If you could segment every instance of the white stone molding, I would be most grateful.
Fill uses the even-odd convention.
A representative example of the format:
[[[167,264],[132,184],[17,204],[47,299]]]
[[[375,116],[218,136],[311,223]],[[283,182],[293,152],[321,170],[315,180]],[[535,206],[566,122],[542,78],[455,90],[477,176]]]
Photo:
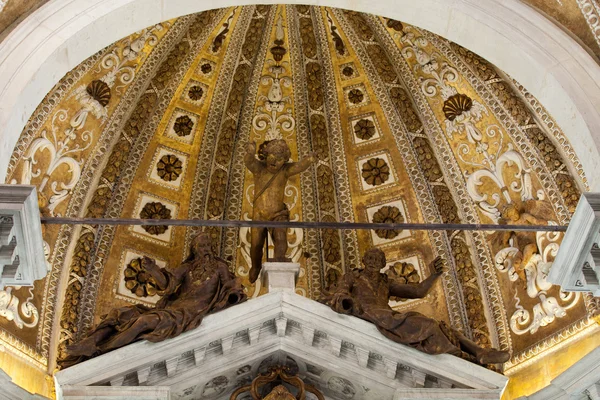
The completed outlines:
[[[284,291],[295,292],[296,281],[300,271],[300,264],[291,262],[264,262],[262,268],[262,283],[263,287],[266,287],[269,293],[280,291]]]
[[[578,361],[557,377],[551,381],[550,385],[530,396],[520,398],[517,400],[595,400],[600,399],[600,346]]]
[[[47,266],[44,251],[44,243],[42,237],[37,195],[35,186],[19,185],[0,185],[0,292],[6,285],[19,286],[32,286],[34,281],[45,277],[47,273]]]
[[[9,375],[5,373],[1,368],[0,370],[0,400],[47,400],[47,398],[38,394],[33,394],[29,392],[12,382],[12,380]]]
[[[214,399],[226,398],[236,388],[240,378],[251,372],[255,377],[259,368],[269,362],[276,363],[288,360],[298,366],[300,373],[332,399],[351,398],[335,391],[349,381],[353,399],[418,399],[433,398],[462,399],[499,399],[507,382],[506,377],[456,357],[448,355],[432,356],[393,342],[381,335],[374,325],[354,317],[335,313],[329,307],[293,293],[280,291],[262,296],[205,318],[199,328],[172,339],[157,343],[141,341],[84,362],[59,372],[55,375],[58,399],[73,399],[69,391],[74,387],[104,387],[109,384],[128,390],[141,384],[147,387],[169,387],[173,399],[209,398]],[[225,338],[233,338],[229,352],[224,344]],[[215,390],[215,382],[222,382]]]
[[[128,400],[171,400],[169,387],[147,387],[143,386],[131,387],[89,387],[65,386],[62,389],[64,397],[73,400]]]
[[[561,286],[564,291],[586,291],[591,292],[596,296],[600,296],[600,193],[583,193],[578,204],[548,275],[548,280],[552,283]]]
[[[337,7],[376,14],[410,23],[438,34],[479,54],[512,76],[540,101],[561,127],[581,161],[592,191],[600,189],[600,152],[600,66],[574,39],[540,13],[517,0],[382,0],[375,2],[367,0],[266,0],[262,3],[295,3]],[[51,0],[24,20],[0,44],[0,126],[2,130],[0,140],[0,180],[4,179],[12,151],[27,120],[46,94],[62,76],[96,51],[136,31],[168,19],[208,9],[251,4],[254,0],[110,0]]]

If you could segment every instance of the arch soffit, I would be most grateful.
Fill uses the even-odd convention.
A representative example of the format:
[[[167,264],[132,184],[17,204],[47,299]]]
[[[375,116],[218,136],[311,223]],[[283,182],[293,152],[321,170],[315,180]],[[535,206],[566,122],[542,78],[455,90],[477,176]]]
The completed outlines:
[[[600,174],[595,173],[600,167],[600,67],[586,51],[562,30],[533,9],[515,0],[506,0],[500,3],[495,0],[382,0],[375,2],[368,0],[262,0],[261,3],[310,4],[350,9],[397,19],[434,32],[475,52],[502,69],[526,87],[544,106],[561,127],[582,164],[591,190],[600,192]],[[0,182],[4,181],[11,154],[23,128],[36,107],[62,76],[100,49],[138,30],[171,18],[215,8],[257,3],[251,0],[134,0],[52,0],[27,18],[0,44],[0,178]]]

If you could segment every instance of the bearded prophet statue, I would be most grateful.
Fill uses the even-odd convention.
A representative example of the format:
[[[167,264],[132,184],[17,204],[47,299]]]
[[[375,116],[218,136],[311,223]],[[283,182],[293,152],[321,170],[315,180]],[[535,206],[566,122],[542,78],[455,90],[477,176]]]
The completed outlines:
[[[289,178],[306,170],[310,165],[316,161],[316,155],[312,153],[306,158],[297,162],[289,162],[292,153],[284,139],[275,139],[262,143],[259,150],[259,158],[255,158],[256,148],[256,142],[248,143],[244,160],[245,165],[254,176],[255,191],[254,192],[252,221],[289,221],[289,210],[284,201],[285,188]],[[262,267],[263,250],[268,232],[272,236],[274,244],[274,258],[269,261],[290,262],[286,255],[288,247],[286,228],[251,228],[251,249],[250,253],[252,266],[249,272],[249,279],[252,284],[257,280]]]
[[[201,233],[193,239],[189,258],[173,271],[158,267],[154,261],[147,257],[142,258],[142,267],[148,279],[158,290],[158,294],[162,296],[154,308],[141,305],[133,305],[114,309],[104,316],[98,325],[87,333],[85,337],[67,347],[66,356],[59,360],[59,366],[65,368],[85,360],[124,346],[139,340],[147,340],[151,342],[158,342],[174,337],[199,326],[206,315],[219,311],[246,300],[241,281],[230,271],[226,262],[213,254],[211,239],[206,233]]]
[[[443,323],[416,312],[397,312],[388,305],[390,296],[408,299],[423,298],[430,292],[434,284],[444,272],[442,259],[438,257],[433,262],[434,273],[420,283],[402,284],[379,272],[386,266],[386,258],[382,250],[372,247],[363,256],[364,269],[345,273],[321,300],[336,312],[355,316],[374,324],[383,335],[395,342],[409,346],[428,354],[441,354],[446,353],[462,357],[464,352],[471,356],[481,365],[507,362],[509,358],[508,352],[480,347],[460,332]]]

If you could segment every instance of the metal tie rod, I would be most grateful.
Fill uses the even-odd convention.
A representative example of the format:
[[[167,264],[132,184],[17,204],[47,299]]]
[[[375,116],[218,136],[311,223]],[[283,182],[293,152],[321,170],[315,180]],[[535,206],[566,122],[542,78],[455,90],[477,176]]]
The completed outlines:
[[[421,230],[428,231],[432,230],[467,231],[532,231],[563,232],[567,230],[567,226],[551,225],[509,225],[487,224],[455,224],[433,223],[377,223],[355,222],[318,222],[300,221],[296,222],[288,221],[258,221],[224,220],[174,219],[137,219],[115,218],[81,218],[59,217],[41,217],[41,224],[92,225],[148,225],[187,226],[202,227],[206,226],[217,227],[229,227],[295,228],[353,230],[370,230],[374,229],[395,230]]]

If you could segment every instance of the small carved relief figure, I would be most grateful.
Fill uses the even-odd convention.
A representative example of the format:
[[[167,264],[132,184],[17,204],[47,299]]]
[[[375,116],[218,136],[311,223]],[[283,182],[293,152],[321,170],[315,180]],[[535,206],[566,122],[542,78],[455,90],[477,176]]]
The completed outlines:
[[[446,353],[461,356],[464,352],[472,356],[481,364],[503,363],[509,359],[509,353],[499,350],[482,348],[458,331],[454,330],[446,324],[425,316],[417,312],[396,312],[388,304],[390,296],[405,298],[423,298],[428,294],[439,277],[444,273],[443,262],[439,257],[435,259],[432,266],[435,272],[421,283],[400,284],[379,271],[386,266],[385,254],[380,249],[371,248],[363,256],[364,269],[345,273],[334,287],[322,300],[336,312],[352,315],[375,324],[382,334],[393,341],[413,347],[420,351],[430,354],[439,354]]]
[[[492,244],[497,249],[513,247],[519,250],[512,258],[512,265],[519,278],[526,282],[525,269],[534,254],[540,253],[536,241],[536,232],[532,231],[499,231],[492,234]],[[542,214],[550,217],[552,212],[549,205],[541,201],[532,200],[528,200],[523,203],[521,210],[513,203],[507,205],[502,211],[499,224],[508,225],[548,225],[548,220],[537,217]]]
[[[311,153],[309,157],[298,162],[287,162],[291,156],[290,149],[285,141],[281,139],[274,139],[263,143],[259,150],[259,159],[255,159],[256,145],[254,141],[247,145],[244,161],[247,168],[253,173],[255,186],[253,205],[253,213],[252,220],[257,221],[289,221],[289,211],[284,201],[284,194],[286,185],[289,178],[306,170],[316,159],[315,153]],[[251,228],[251,256],[252,266],[249,273],[249,278],[251,283],[255,282],[259,275],[262,265],[263,248],[267,235],[267,228]],[[288,246],[286,228],[269,229],[274,241],[274,261],[286,262],[290,261],[286,256]]]
[[[324,400],[322,393],[313,386],[304,382],[297,374],[293,372],[286,366],[272,366],[264,373],[262,373],[253,380],[251,384],[240,387],[231,394],[229,400],[237,400],[244,396],[243,399],[260,400],[283,400],[306,399],[308,393],[319,400]],[[284,384],[284,383],[294,388],[297,393],[295,397]]]
[[[158,267],[152,259],[146,257],[142,258],[142,269],[146,275],[145,279],[152,282],[161,298],[153,309],[143,305],[132,305],[111,310],[94,329],[79,341],[67,347],[66,354],[59,363],[63,368],[143,339],[153,342],[157,342],[174,337],[199,326],[204,316],[242,302],[246,300],[240,280],[230,271],[226,262],[213,254],[209,234],[202,233],[193,239],[190,257],[173,271]]]

